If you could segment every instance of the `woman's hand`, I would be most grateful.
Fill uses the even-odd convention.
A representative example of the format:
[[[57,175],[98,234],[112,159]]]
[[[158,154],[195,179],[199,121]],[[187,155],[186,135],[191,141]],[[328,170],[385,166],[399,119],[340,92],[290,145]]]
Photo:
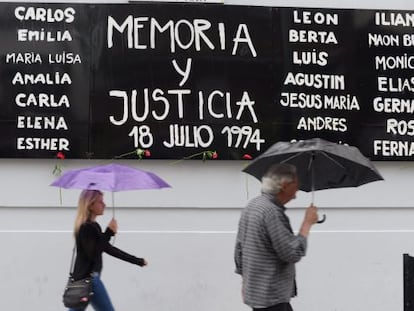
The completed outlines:
[[[136,264],[141,267],[147,266],[148,264],[148,262],[143,258],[137,258],[137,262]]]
[[[118,228],[117,220],[113,218],[112,218],[108,225],[108,228],[112,230],[116,235]]]

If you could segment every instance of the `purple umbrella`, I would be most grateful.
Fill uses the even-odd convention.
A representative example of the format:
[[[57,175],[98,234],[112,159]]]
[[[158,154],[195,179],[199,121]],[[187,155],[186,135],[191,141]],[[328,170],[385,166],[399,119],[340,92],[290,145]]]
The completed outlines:
[[[141,170],[127,166],[112,163],[112,164],[96,166],[82,169],[73,169],[66,172],[52,183],[51,186],[61,187],[67,189],[79,189],[100,190],[116,192],[121,191],[144,189],[159,189],[171,186],[155,174],[147,171]]]
[[[66,172],[52,183],[51,186],[59,187],[67,189],[79,189],[98,190],[115,192],[122,191],[145,189],[157,189],[166,188],[171,186],[155,174],[147,171],[141,170],[127,166],[112,163],[112,164],[90,167],[82,169],[73,169]]]

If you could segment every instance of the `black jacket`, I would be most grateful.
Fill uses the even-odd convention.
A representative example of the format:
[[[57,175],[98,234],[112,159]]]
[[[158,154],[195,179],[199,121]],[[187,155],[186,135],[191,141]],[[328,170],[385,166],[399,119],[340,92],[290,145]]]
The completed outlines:
[[[95,222],[86,222],[82,224],[76,237],[77,252],[76,257],[73,275],[74,280],[82,279],[94,272],[100,273],[102,269],[102,252],[105,252],[110,255],[130,263],[143,266],[144,262],[144,258],[138,258],[127,253],[115,247],[109,243],[110,238],[114,235],[114,232],[109,228],[103,233],[99,224]]]

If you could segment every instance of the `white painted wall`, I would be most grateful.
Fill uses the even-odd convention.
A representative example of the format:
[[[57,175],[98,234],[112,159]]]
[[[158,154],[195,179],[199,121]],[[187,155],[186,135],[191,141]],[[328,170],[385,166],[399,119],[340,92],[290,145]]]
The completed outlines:
[[[242,161],[185,161],[172,165],[172,161],[145,160],[120,162],[156,172],[172,185],[171,189],[117,193],[115,197],[116,214],[120,230],[114,245],[134,254],[146,257],[150,265],[143,269],[105,256],[103,277],[117,310],[180,311],[225,311],[250,310],[241,303],[239,277],[233,273],[233,247],[239,214],[246,201],[258,193],[260,183],[240,172],[247,163]],[[314,227],[310,238],[308,255],[298,265],[299,297],[292,300],[295,310],[320,311],[391,311],[403,310],[403,294],[402,253],[414,253],[414,232],[412,223],[414,218],[413,188],[414,162],[376,162],[385,179],[356,189],[329,190],[316,192],[315,202],[327,216],[326,223]],[[58,189],[47,186],[55,179],[52,173],[56,160],[28,160],[0,159],[0,244],[2,248],[0,259],[0,310],[22,311],[35,310],[50,311],[63,310],[61,295],[68,271],[73,241],[71,233],[79,190],[62,190],[62,206]],[[314,1],[250,1],[225,1],[229,4],[312,7],[414,9],[414,1]],[[299,192],[296,200],[290,204],[288,212],[294,228],[298,228],[304,211],[311,199],[309,194]],[[64,170],[93,165],[100,162],[89,160],[64,160]],[[100,221],[103,227],[111,217],[111,195],[107,193],[106,198],[109,208]]]
[[[212,310],[219,311],[246,310],[240,299],[239,277],[233,273],[233,246],[239,214],[247,199],[258,192],[259,183],[240,172],[246,163],[238,161],[188,161],[173,165],[168,161],[122,161],[126,164],[156,172],[173,185],[172,189],[125,192],[115,194],[116,216],[121,228],[114,245],[148,259],[149,267],[142,269],[105,256],[103,276],[118,310],[172,310],[176,311],[199,310]],[[297,310],[359,310],[403,310],[402,253],[414,253],[412,222],[414,215],[410,177],[414,175],[414,163],[376,163],[386,180],[354,189],[321,191],[316,193],[316,203],[328,217],[326,223],[313,228],[308,255],[298,266],[299,297],[292,301]],[[63,206],[59,202],[59,189],[47,186],[54,178],[51,173],[55,162],[50,160],[2,160],[0,162],[1,181],[0,218],[2,222],[0,237],[3,253],[0,259],[0,291],[8,293],[0,301],[0,310],[62,310],[60,299],[69,265],[72,244],[71,231],[79,190],[62,190]],[[297,200],[291,204],[288,212],[294,228],[298,228],[305,206],[310,203],[310,195],[299,191]],[[97,164],[97,161],[65,160],[64,169]],[[111,216],[111,195],[105,194],[109,208],[99,223],[105,225]]]

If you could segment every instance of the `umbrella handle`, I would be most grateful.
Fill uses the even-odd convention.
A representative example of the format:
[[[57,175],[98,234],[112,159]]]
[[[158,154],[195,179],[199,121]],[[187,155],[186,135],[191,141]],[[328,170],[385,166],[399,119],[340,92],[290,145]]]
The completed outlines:
[[[324,213],[322,216],[322,219],[318,220],[317,223],[319,224],[324,223],[326,219],[326,215]]]

